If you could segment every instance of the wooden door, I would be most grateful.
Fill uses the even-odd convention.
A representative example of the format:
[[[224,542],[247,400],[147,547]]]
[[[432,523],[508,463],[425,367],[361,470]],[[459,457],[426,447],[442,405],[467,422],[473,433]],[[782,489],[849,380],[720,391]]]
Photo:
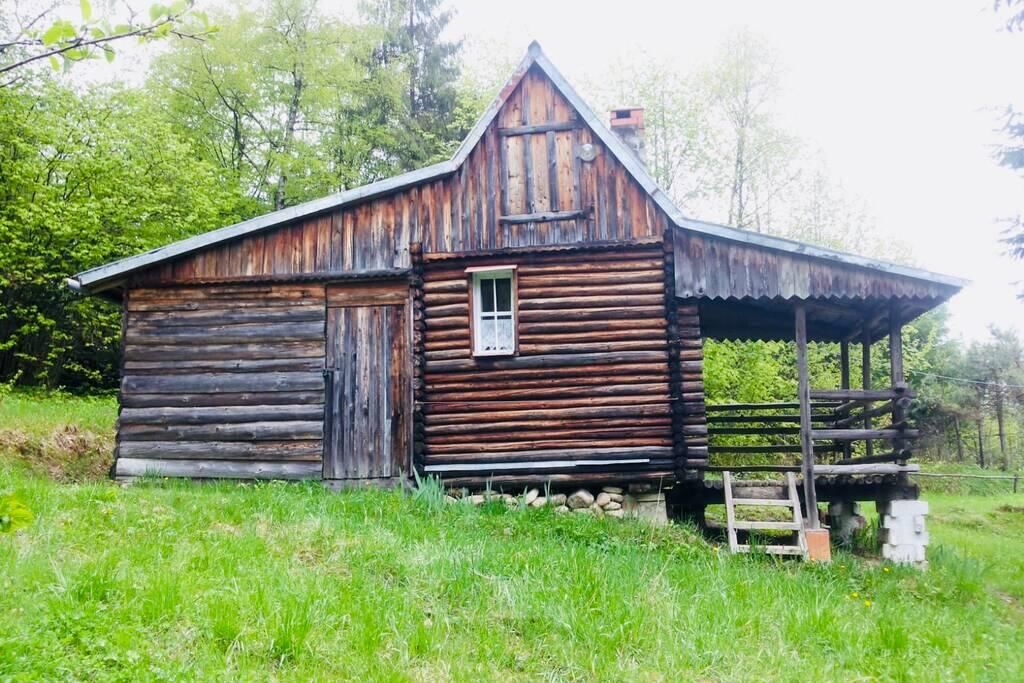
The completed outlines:
[[[326,411],[324,479],[387,479],[409,472],[411,389],[407,324],[407,286],[403,283],[385,294],[379,287],[369,290],[365,286],[349,285],[328,291],[327,328],[327,364],[328,398]]]

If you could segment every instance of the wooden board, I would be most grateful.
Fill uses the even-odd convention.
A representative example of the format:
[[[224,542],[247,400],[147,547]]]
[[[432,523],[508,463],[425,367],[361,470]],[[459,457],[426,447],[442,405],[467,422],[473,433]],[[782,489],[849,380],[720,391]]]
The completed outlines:
[[[408,348],[405,305],[331,307],[327,311],[327,368],[329,385],[326,418],[324,474],[324,479],[354,479],[387,478],[408,470],[410,395]]]

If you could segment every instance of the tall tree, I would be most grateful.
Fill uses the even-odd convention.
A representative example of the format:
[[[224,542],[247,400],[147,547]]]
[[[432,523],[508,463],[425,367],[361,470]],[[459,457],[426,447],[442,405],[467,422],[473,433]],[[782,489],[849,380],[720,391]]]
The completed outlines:
[[[364,15],[374,24],[383,28],[383,34],[374,55],[380,67],[401,69],[405,74],[405,106],[411,121],[418,130],[406,160],[406,165],[418,165],[450,154],[452,146],[462,135],[454,136],[448,125],[457,104],[456,82],[460,71],[457,57],[463,43],[444,39],[443,34],[451,19],[452,12],[443,8],[444,0],[367,0],[363,5]]]

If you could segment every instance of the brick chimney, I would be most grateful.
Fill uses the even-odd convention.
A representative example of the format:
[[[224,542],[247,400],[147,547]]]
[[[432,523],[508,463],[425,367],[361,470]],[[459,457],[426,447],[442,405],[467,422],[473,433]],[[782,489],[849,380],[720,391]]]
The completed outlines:
[[[623,107],[610,110],[610,126],[612,131],[632,150],[642,163],[645,163],[644,134],[644,109],[640,107]]]

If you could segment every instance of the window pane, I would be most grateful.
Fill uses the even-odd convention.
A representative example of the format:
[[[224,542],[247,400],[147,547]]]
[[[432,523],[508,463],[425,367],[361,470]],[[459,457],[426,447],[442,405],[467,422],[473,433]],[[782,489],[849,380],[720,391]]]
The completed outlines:
[[[480,336],[481,350],[488,351],[495,350],[496,338],[495,321],[492,319],[482,319],[480,322]]]
[[[496,320],[497,331],[496,332],[496,348],[505,351],[510,351],[514,350],[513,322],[510,317],[502,317]]]
[[[496,310],[503,312],[512,311],[511,294],[511,285],[512,281],[511,277],[505,277],[500,279],[495,280],[497,303]]]
[[[480,294],[481,310],[484,312],[494,312],[494,279],[482,278],[479,280],[480,286]]]

